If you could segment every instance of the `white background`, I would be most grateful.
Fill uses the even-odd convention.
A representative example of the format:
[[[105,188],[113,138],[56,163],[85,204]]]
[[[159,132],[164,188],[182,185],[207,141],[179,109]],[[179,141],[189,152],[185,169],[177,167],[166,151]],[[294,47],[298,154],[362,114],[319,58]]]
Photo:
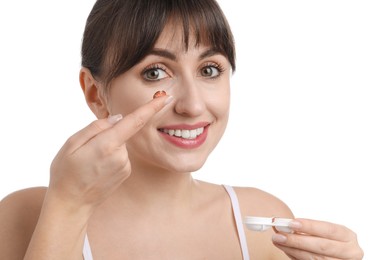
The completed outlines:
[[[377,1],[324,0],[312,1],[265,1],[219,0],[229,20],[235,35],[237,50],[237,70],[232,80],[232,102],[230,123],[224,138],[203,169],[193,175],[203,180],[234,185],[259,187],[283,199],[291,208],[296,216],[326,220],[343,224],[355,230],[368,260],[379,259],[378,244],[379,229],[377,225],[379,218],[378,205],[379,193],[377,177],[379,169],[379,5]],[[86,105],[78,83],[81,37],[86,18],[93,4],[93,0],[57,1],[39,0],[33,1],[0,1],[0,76],[1,81],[0,104],[1,117],[0,140],[0,199],[17,189],[48,184],[50,163],[63,142],[72,134],[92,121],[94,117]]]

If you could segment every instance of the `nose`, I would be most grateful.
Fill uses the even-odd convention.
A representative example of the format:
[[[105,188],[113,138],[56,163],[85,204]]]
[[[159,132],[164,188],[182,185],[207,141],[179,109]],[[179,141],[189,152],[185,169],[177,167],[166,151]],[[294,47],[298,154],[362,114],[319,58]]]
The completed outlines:
[[[204,96],[202,92],[201,85],[197,84],[195,79],[188,79],[186,80],[180,80],[177,84],[175,96],[176,103],[175,104],[175,109],[176,113],[190,117],[195,117],[201,115],[204,111],[206,107],[204,100]]]

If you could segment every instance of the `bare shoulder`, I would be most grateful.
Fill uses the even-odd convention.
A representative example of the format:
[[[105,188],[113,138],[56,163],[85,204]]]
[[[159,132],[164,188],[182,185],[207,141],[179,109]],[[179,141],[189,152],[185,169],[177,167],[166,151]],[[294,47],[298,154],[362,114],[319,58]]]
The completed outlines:
[[[256,188],[248,187],[234,187],[236,193],[238,197],[241,209],[242,212],[246,215],[258,216],[267,217],[277,217],[292,218],[294,217],[292,212],[285,202],[280,199],[272,194]]]
[[[0,259],[22,259],[26,250],[35,227],[38,220],[41,209],[46,191],[46,187],[37,187],[35,188],[30,188],[14,192],[10,194],[0,201]]]
[[[246,187],[233,187],[236,193],[239,201],[242,217],[248,216],[267,217],[271,217],[294,218],[293,214],[289,207],[279,198],[267,192],[256,188]],[[245,227],[246,236],[250,253],[254,259],[290,259],[283,252],[273,245],[271,237],[274,233],[272,229],[269,229],[263,232],[251,231]]]
[[[35,213],[36,209],[38,213],[41,208],[47,188],[45,187],[35,187],[33,188],[29,188],[17,191],[10,194],[4,198],[0,202],[0,213],[4,214],[3,210],[8,211],[14,211],[14,210],[18,211],[20,210],[24,212]]]

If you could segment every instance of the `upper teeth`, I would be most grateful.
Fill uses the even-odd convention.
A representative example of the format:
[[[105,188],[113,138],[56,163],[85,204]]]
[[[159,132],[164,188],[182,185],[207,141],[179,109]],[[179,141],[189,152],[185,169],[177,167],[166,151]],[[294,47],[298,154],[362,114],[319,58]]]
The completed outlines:
[[[194,139],[198,136],[203,133],[204,129],[204,127],[203,127],[191,130],[182,129],[184,130],[178,129],[163,129],[163,132],[168,134],[172,136],[180,137],[186,139]]]

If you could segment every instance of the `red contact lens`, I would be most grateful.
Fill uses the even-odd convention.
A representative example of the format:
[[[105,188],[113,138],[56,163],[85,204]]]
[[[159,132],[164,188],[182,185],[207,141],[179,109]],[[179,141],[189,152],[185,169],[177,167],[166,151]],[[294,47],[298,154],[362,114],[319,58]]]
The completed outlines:
[[[166,92],[162,90],[158,91],[153,95],[153,98],[157,98],[163,96],[167,95],[166,94]]]

